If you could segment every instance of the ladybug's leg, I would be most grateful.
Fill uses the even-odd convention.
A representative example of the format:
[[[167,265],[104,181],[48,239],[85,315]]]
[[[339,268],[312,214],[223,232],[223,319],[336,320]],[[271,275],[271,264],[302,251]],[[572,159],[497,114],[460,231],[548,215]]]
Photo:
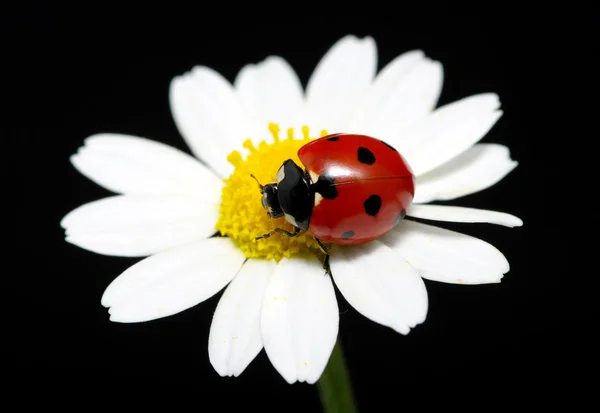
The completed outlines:
[[[329,252],[327,248],[323,242],[319,239],[315,237],[315,239],[318,244],[320,249],[323,254],[328,255],[329,255]]]
[[[330,256],[331,255],[327,254],[324,259],[323,269],[325,270],[326,274],[327,275],[331,276],[332,275],[330,265]]]
[[[317,242],[321,250],[325,255],[323,267],[328,275],[331,275],[330,265],[329,264],[330,256],[329,252],[327,248],[322,242],[321,240],[315,237],[315,239]]]
[[[282,229],[281,228],[277,228],[270,232],[262,235],[262,236],[255,238],[255,240],[263,239],[264,238],[268,238],[276,233],[282,234],[287,236],[291,238],[299,235],[301,231],[301,229],[297,227],[294,227],[294,232],[290,232]]]

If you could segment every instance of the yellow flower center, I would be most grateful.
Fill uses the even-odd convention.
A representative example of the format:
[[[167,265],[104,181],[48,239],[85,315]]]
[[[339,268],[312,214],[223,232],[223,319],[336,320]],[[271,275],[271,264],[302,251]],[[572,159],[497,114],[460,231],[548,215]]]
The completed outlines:
[[[303,139],[295,139],[293,128],[287,129],[287,139],[280,139],[278,125],[271,123],[269,129],[273,137],[273,144],[262,140],[257,148],[249,138],[243,145],[250,153],[244,158],[236,149],[226,158],[236,168],[231,176],[224,180],[220,213],[216,228],[221,235],[230,237],[248,258],[264,258],[278,260],[308,251],[320,253],[320,248],[312,235],[306,231],[293,238],[277,233],[267,238],[255,239],[277,228],[292,232],[294,228],[284,218],[272,219],[263,207],[261,201],[262,195],[256,181],[250,175],[254,175],[261,184],[276,182],[276,174],[285,160],[290,159],[302,166],[296,152],[311,139],[307,125],[302,128]],[[328,132],[322,131],[320,136],[325,136]]]

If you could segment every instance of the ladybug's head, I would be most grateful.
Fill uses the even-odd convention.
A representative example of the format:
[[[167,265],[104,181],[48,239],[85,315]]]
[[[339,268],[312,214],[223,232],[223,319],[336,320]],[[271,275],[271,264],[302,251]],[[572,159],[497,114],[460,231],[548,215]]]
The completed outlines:
[[[265,185],[261,188],[262,198],[262,204],[272,218],[281,218],[284,214],[280,205],[277,193],[278,193],[278,189],[277,184],[274,183]]]
[[[277,196],[278,188],[276,183],[261,185],[260,183],[254,175],[251,175],[257,182],[262,195],[262,200],[261,198],[262,205],[271,217],[276,218],[281,218],[284,214],[279,203],[278,194]]]
[[[291,225],[302,230],[307,230],[308,228],[314,202],[314,194],[311,193],[311,184],[309,176],[290,158],[283,163],[276,175],[276,183],[264,185],[259,185],[262,195],[262,205],[268,212],[271,217],[276,218],[284,217]]]

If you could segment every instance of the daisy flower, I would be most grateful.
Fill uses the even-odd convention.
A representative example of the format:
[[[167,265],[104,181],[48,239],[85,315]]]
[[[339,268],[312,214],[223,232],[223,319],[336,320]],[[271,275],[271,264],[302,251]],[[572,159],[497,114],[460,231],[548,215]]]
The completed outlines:
[[[225,288],[214,313],[209,336],[209,359],[221,376],[239,376],[263,348],[276,369],[286,381],[315,383],[323,372],[337,338],[339,315],[333,283],[355,309],[371,320],[404,334],[425,320],[429,301],[423,278],[440,282],[466,284],[497,283],[510,268],[504,254],[483,240],[405,218],[393,230],[375,241],[355,246],[332,246],[329,275],[324,272],[318,244],[308,232],[294,238],[277,235],[256,241],[259,236],[275,228],[292,229],[285,219],[270,219],[261,205],[261,195],[251,173],[262,183],[274,182],[281,163],[290,158],[300,164],[296,151],[306,143],[329,132],[359,133],[376,137],[395,147],[405,158],[416,176],[415,198],[406,215],[424,220],[498,224],[510,227],[523,225],[519,218],[502,212],[450,206],[426,205],[433,201],[454,199],[486,189],[502,179],[517,166],[504,145],[478,143],[502,115],[498,96],[492,93],[479,94],[436,108],[444,77],[441,63],[428,59],[422,51],[410,51],[397,57],[376,74],[377,54],[374,39],[346,36],[333,45],[316,67],[305,90],[291,66],[280,57],[270,57],[258,64],[246,65],[232,84],[208,67],[199,66],[172,81],[170,92],[171,109],[177,126],[195,157],[165,145],[139,137],[110,134],[92,135],[71,159],[77,171],[117,195],[80,206],[61,220],[69,243],[100,254],[144,258],[116,278],[107,288],[102,298],[113,322],[142,322],[170,316],[203,302]]]

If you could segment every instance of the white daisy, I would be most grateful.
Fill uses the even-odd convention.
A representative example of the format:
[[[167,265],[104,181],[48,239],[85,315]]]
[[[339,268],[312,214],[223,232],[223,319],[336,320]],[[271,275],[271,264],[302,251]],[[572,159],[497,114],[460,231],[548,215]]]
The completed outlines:
[[[400,150],[417,177],[414,203],[407,215],[438,221],[494,223],[511,227],[523,225],[521,220],[506,213],[449,206],[427,205],[430,201],[455,199],[493,186],[517,166],[504,145],[477,143],[501,117],[499,98],[491,93],[472,96],[434,110],[442,88],[442,65],[425,57],[420,50],[401,55],[376,74],[376,47],[373,39],[348,36],[336,43],[318,64],[304,92],[295,71],[280,57],[270,57],[259,64],[243,67],[233,85],[208,67],[198,67],[172,81],[170,99],[175,123],[197,159],[168,146],[138,137],[109,134],[92,135],[72,158],[73,165],[88,178],[119,195],[82,205],[63,218],[67,242],[100,254],[145,258],[124,272],[106,289],[102,300],[114,322],[142,322],[176,314],[202,302],[227,287],[218,303],[210,330],[209,358],[219,375],[238,377],[263,348],[276,369],[290,384],[297,381],[316,382],[322,373],[337,339],[339,316],[333,283],[354,308],[368,318],[404,334],[425,320],[429,302],[422,278],[449,283],[474,284],[499,282],[510,266],[501,252],[480,239],[406,219],[382,238],[364,245],[333,248],[330,262],[332,276],[325,276],[314,239],[308,233],[293,239],[277,236],[255,242],[255,238],[275,227],[286,227],[286,221],[267,219],[256,184],[249,176],[251,172],[262,182],[272,182],[281,163],[288,158],[297,159],[296,152],[310,137],[306,127],[292,139],[279,136],[278,127],[270,124],[271,139],[263,141],[270,121],[279,124],[290,138],[295,131],[287,128],[308,125],[314,131],[362,133],[380,138]],[[245,146],[245,155],[235,151]]]

